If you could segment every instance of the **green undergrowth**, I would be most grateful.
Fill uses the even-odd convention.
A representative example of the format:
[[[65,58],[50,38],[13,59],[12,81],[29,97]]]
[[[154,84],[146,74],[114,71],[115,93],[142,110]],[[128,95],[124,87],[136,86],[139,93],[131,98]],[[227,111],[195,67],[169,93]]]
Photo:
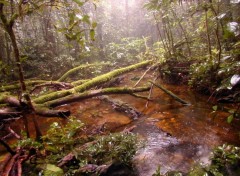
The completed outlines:
[[[23,168],[25,175],[41,175],[50,176],[54,175],[58,176],[63,175],[91,175],[93,174],[98,175],[97,171],[93,170],[92,172],[81,170],[80,168],[91,165],[97,166],[110,165],[116,163],[120,163],[130,167],[132,158],[135,154],[139,145],[137,138],[137,136],[131,133],[118,133],[103,135],[88,135],[84,132],[86,128],[82,122],[72,117],[68,119],[68,123],[64,125],[54,122],[50,127],[46,134],[42,138],[41,142],[38,142],[30,138],[25,137],[16,144],[30,153],[32,151],[36,151],[36,155],[30,160],[26,161]],[[69,154],[74,157],[61,166],[58,166],[62,159]]]
[[[240,174],[240,147],[238,147],[231,145],[223,144],[225,145],[219,146],[213,150],[211,160],[211,164],[207,166],[206,166],[199,164],[192,168],[190,172],[186,173],[184,173],[176,171],[170,171],[165,174],[161,175],[161,170],[160,166],[152,176],[239,176]]]

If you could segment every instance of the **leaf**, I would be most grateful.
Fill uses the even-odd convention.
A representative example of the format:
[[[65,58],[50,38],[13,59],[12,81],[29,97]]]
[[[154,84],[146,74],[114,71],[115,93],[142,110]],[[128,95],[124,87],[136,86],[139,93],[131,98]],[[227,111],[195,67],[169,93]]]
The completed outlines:
[[[82,21],[88,23],[86,24],[90,24],[90,17],[88,15],[84,15],[82,19]]]
[[[211,108],[215,111],[217,111],[218,107],[217,105],[216,105]]]
[[[47,164],[45,171],[44,169],[44,174],[42,175],[49,176],[60,176],[64,175],[64,173],[62,169],[56,166],[51,164]]]
[[[92,28],[96,28],[97,27],[97,23],[95,22],[92,23]]]
[[[4,0],[0,0],[0,4],[2,4],[6,5],[10,4],[8,1]]]
[[[233,119],[233,115],[229,115],[231,116],[228,116],[227,121],[229,123],[231,123]]]
[[[80,6],[80,7],[84,5],[84,2],[82,2],[79,0],[72,0]]]
[[[93,40],[94,42],[95,38],[95,32],[92,28],[90,31],[90,36],[91,40]]]

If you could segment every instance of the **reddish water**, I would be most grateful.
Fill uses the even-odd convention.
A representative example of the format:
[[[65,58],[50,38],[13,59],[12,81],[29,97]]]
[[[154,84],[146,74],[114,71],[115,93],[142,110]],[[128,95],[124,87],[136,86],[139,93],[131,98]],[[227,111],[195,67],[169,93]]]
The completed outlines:
[[[217,117],[213,119],[212,109],[212,105],[207,102],[207,97],[194,93],[185,86],[167,85],[163,85],[167,88],[191,104],[190,106],[184,106],[177,102],[157,88],[154,88],[152,96],[154,100],[148,104],[146,109],[146,100],[135,98],[129,95],[112,95],[111,97],[127,102],[143,113],[144,115],[137,120],[133,120],[124,114],[115,111],[111,105],[95,98],[63,106],[59,109],[70,109],[73,115],[80,119],[86,124],[89,129],[96,129],[104,124],[106,129],[113,132],[118,131],[130,126],[137,125],[133,132],[139,134],[141,138],[146,141],[144,148],[139,150],[134,159],[140,176],[151,176],[160,165],[163,173],[169,170],[187,171],[197,162],[208,163],[210,152],[215,146],[225,143],[240,145],[239,135],[240,127],[240,122],[236,120],[231,125],[226,122],[227,113],[218,113]],[[53,121],[57,120],[54,118],[38,118],[42,129],[45,131]],[[136,75],[141,76],[142,73],[136,72],[127,75],[121,86],[128,85],[134,85],[135,81],[128,81]],[[66,121],[58,119],[58,121]],[[147,96],[147,93],[142,94]]]

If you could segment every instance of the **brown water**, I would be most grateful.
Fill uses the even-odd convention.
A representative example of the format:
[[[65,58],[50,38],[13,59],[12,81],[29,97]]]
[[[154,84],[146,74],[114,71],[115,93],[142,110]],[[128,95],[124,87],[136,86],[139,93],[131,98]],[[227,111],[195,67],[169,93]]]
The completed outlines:
[[[73,115],[80,119],[87,125],[88,129],[95,130],[104,124],[106,130],[113,131],[119,131],[127,127],[136,126],[133,132],[139,134],[140,138],[145,141],[145,147],[139,150],[134,159],[138,171],[140,176],[150,176],[154,173],[158,166],[161,166],[162,174],[169,170],[177,170],[185,172],[189,170],[195,163],[209,163],[209,158],[211,150],[218,145],[225,143],[240,145],[239,135],[240,127],[240,122],[236,120],[231,125],[226,122],[227,114],[222,112],[216,118],[212,112],[212,105],[206,101],[208,97],[194,93],[185,86],[169,85],[163,85],[167,88],[191,104],[187,107],[177,102],[157,88],[154,88],[152,96],[154,101],[150,102],[146,108],[146,100],[136,98],[129,95],[112,95],[111,97],[127,102],[143,113],[144,115],[134,121],[125,114],[115,111],[111,105],[96,98],[83,101],[62,106],[58,109],[70,109]],[[46,130],[52,122],[57,119],[51,118],[47,119],[43,118],[38,118],[42,129]],[[134,85],[135,82],[128,81],[130,78],[143,73],[135,72],[127,75],[121,86],[128,85]],[[57,121],[65,121],[59,119]],[[147,96],[147,93],[142,94]],[[149,79],[150,77],[144,79]]]

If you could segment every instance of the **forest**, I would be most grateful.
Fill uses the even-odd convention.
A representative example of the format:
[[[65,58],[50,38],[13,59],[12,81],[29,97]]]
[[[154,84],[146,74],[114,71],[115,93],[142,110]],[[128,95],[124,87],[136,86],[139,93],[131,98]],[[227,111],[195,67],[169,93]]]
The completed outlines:
[[[240,0],[234,0],[0,0],[0,175],[5,176],[39,175],[50,176],[74,175],[80,176],[240,176]]]

